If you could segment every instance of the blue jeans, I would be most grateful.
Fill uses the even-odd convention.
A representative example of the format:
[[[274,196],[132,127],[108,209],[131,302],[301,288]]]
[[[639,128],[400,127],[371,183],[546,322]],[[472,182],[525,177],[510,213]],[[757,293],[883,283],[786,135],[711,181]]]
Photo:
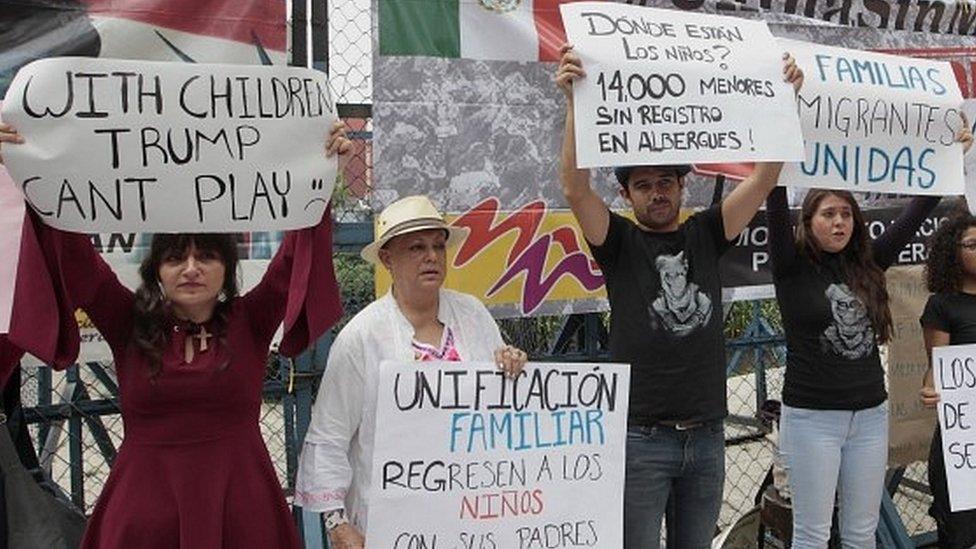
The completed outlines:
[[[694,429],[682,431],[666,426],[642,427],[629,426],[627,438],[624,504],[624,545],[626,549],[656,549],[660,547],[661,527],[670,496],[672,520],[668,521],[668,546],[684,549],[706,549],[710,547],[721,507],[725,472],[724,424],[720,419]]]
[[[835,497],[838,504],[841,544],[844,549],[872,549],[876,546],[875,537],[884,485],[888,444],[888,414],[887,403],[860,411],[807,409],[782,406],[779,447],[787,472],[792,494],[793,518],[793,533],[792,548],[797,549],[821,549],[827,546]]]

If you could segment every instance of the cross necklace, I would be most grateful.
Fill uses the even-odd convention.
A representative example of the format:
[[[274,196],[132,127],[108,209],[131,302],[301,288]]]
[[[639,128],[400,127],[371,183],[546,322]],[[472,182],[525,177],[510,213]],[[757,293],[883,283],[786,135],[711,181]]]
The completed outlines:
[[[208,349],[208,340],[214,335],[206,331],[206,327],[201,325],[196,333],[188,336],[185,340],[185,361],[187,364],[191,363],[194,357],[194,348],[193,339],[195,338],[199,340],[199,344],[200,352],[206,352]]]

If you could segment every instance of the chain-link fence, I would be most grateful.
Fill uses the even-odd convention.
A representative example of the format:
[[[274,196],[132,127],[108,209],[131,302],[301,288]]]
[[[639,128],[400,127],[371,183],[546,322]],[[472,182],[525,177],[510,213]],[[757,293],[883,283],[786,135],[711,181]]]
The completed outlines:
[[[27,366],[23,367],[21,397],[31,423],[30,433],[43,469],[75,501],[90,511],[108,475],[111,459],[123,436],[122,424],[114,398],[114,376],[110,365],[87,364],[66,372],[55,372],[45,367]],[[719,526],[726,527],[754,506],[757,493],[771,465],[775,446],[756,421],[752,421],[763,398],[778,399],[783,385],[783,367],[774,353],[762,352],[757,363],[754,351],[761,347],[747,347],[727,384],[730,418],[727,424],[727,445],[725,498]],[[534,357],[552,359],[553,343],[564,326],[565,317],[509,318],[499,322],[506,340],[526,350]],[[932,498],[925,492],[925,463],[917,463],[908,468],[894,500],[910,536],[934,530],[934,523],[926,513]],[[284,409],[281,397],[272,395],[266,398],[261,410],[261,429],[282,485],[288,491],[289,457],[293,461],[299,449],[287,444]],[[342,287],[346,316],[339,326],[373,299],[373,269],[352,252],[339,252],[336,257],[336,268]],[[740,324],[749,317],[734,309],[728,316],[727,329],[730,333],[742,332]],[[268,383],[286,383],[280,369],[272,362],[267,374]],[[563,352],[581,351],[584,344],[582,332]],[[732,345],[729,354],[734,358],[737,347]]]

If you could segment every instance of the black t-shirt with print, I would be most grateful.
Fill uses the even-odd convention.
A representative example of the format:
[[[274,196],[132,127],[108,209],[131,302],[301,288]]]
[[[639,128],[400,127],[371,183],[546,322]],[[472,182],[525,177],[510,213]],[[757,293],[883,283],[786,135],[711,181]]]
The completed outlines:
[[[950,337],[949,345],[976,344],[976,295],[958,292],[949,294],[934,294],[929,297],[920,320],[923,327],[931,328],[948,333]]]
[[[887,397],[875,334],[865,306],[849,287],[843,274],[842,258],[838,254],[823,253],[816,263],[799,251],[794,241],[785,188],[779,186],[767,198],[768,241],[778,302],[783,321],[787,347],[787,362],[782,399],[788,406],[812,409],[859,410],[881,405]],[[919,197],[912,200],[899,217],[872,244],[871,252],[876,263],[883,271],[894,263],[898,253],[912,237],[922,221],[939,202],[939,197]]]
[[[718,261],[730,244],[725,238],[720,206],[691,215],[674,233],[654,233],[643,230],[630,220],[611,212],[608,234],[602,246],[589,245],[605,279],[611,311],[610,348],[614,361],[631,364],[631,381],[629,419],[632,424],[649,425],[659,421],[704,421],[723,418],[727,415],[726,400],[726,361]]]
[[[799,255],[793,269],[777,271],[774,276],[777,298],[783,320],[788,350],[786,371],[782,398],[785,404],[800,408],[858,410],[878,406],[887,398],[875,334],[865,306],[844,281],[839,256],[824,253],[823,260],[816,264]]]

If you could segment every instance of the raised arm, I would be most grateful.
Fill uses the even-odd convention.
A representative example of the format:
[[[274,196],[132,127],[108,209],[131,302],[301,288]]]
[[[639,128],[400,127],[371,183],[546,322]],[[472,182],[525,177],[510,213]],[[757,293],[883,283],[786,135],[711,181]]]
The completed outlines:
[[[75,312],[78,308],[84,309],[95,326],[113,349],[117,350],[126,344],[131,327],[133,293],[122,285],[113,271],[93,246],[89,235],[62,231],[46,226],[34,212],[28,209],[23,221],[17,277],[17,294],[14,299],[14,312],[8,339],[18,347],[57,367],[68,366],[76,360],[80,349],[80,339]],[[0,149],[24,143],[24,138],[11,126],[0,123]]]
[[[787,191],[785,187],[777,187],[769,195],[766,202],[766,209],[768,234],[767,241],[774,277],[787,271],[793,267],[797,258],[797,253],[787,196]]]
[[[284,321],[285,332],[279,350],[287,356],[297,355],[311,344],[335,322],[341,313],[339,294],[332,261],[332,226],[331,208],[328,208],[317,226],[288,232],[260,282],[242,298],[256,338],[263,344],[270,341],[279,325]],[[345,126],[338,121],[332,129],[326,152],[329,157],[334,154],[345,155],[351,151],[351,143],[345,136]]]
[[[573,81],[586,77],[580,58],[572,49],[572,45],[564,44],[561,48],[561,61],[556,73],[555,80],[566,96],[566,115],[560,167],[560,178],[563,192],[587,242],[596,246],[602,245],[606,238],[609,226],[609,211],[607,206],[591,186],[590,170],[577,168],[574,113]]]
[[[783,162],[763,162],[756,164],[752,174],[736,186],[722,204],[722,215],[726,239],[731,241],[744,230],[755,215],[763,201],[776,185],[783,166]],[[796,64],[792,56],[788,54],[783,54],[784,63],[783,70],[784,80],[792,84],[794,88],[794,92],[798,92],[803,82],[803,72]]]
[[[926,217],[930,214],[939,203],[942,198],[937,196],[931,197],[925,196],[912,199],[895,221],[888,227],[882,235],[873,242],[872,247],[875,261],[880,268],[884,270],[894,264],[900,251],[910,240]]]

